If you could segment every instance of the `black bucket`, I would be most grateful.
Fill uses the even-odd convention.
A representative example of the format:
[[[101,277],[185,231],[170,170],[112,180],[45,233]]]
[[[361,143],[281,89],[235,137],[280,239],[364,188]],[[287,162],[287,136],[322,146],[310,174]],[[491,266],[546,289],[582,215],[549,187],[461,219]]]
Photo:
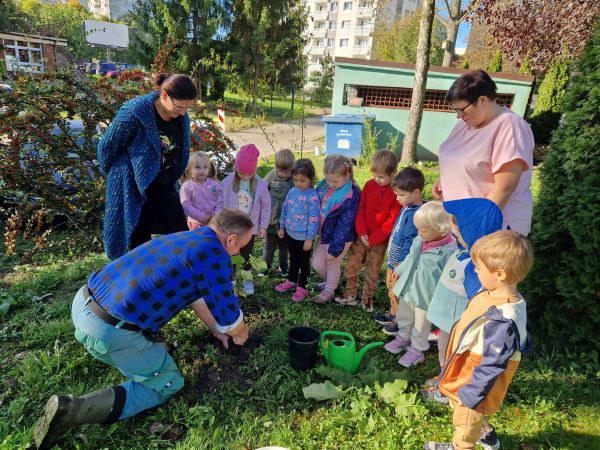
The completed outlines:
[[[291,329],[288,334],[290,357],[290,365],[296,370],[306,371],[316,366],[317,350],[319,342],[320,334],[316,329],[305,326],[304,326]]]

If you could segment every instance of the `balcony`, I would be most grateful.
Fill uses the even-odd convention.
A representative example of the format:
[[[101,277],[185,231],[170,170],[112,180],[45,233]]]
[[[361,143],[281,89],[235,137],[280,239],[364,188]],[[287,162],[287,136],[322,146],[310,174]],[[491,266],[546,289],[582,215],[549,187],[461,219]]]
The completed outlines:
[[[328,15],[328,12],[325,8],[324,10],[318,11],[314,11],[312,14],[313,19],[315,22],[318,21],[322,21],[327,19]]]
[[[369,18],[373,16],[373,7],[360,7],[357,9],[357,13],[356,17],[359,18]]]
[[[325,46],[312,46],[310,50],[310,55],[324,55],[325,51]]]
[[[327,29],[325,28],[319,28],[313,30],[312,35],[313,38],[322,38],[326,37],[327,33]]]
[[[358,57],[367,58],[370,56],[370,52],[371,50],[369,46],[366,46],[354,45],[352,50],[352,54],[354,57]]]
[[[366,36],[370,36],[373,30],[373,25],[363,25],[365,26],[356,27],[354,31],[354,35],[358,37],[363,36],[368,37]]]

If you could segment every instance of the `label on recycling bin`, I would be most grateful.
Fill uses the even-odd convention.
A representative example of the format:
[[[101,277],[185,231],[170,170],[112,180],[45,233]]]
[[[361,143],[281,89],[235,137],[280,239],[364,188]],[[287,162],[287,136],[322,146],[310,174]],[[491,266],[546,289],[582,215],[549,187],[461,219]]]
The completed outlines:
[[[347,139],[339,139],[337,144],[337,148],[340,149],[350,149],[350,141]]]

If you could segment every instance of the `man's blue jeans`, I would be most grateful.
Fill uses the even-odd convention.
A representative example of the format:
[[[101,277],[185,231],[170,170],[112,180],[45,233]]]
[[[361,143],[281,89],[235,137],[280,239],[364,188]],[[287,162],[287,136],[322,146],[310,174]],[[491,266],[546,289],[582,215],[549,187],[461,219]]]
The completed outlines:
[[[92,356],[109,365],[115,367],[130,380],[120,385],[126,390],[126,399],[124,407],[119,419],[130,417],[142,411],[164,403],[179,391],[184,386],[184,381],[173,359],[166,351],[163,346],[150,341],[140,332],[135,332],[116,328],[96,316],[87,305],[89,299],[84,296],[82,287],[77,293],[72,304],[72,319],[75,326],[75,338],[84,345],[86,349]]]

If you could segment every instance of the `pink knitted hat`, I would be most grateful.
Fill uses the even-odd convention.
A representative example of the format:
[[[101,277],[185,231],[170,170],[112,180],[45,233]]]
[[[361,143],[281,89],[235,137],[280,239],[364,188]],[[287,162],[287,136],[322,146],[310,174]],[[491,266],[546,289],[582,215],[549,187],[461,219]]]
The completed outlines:
[[[244,174],[254,174],[256,171],[259,156],[260,156],[259,150],[257,148],[254,144],[246,144],[239,148],[236,158],[235,165],[238,172]]]

